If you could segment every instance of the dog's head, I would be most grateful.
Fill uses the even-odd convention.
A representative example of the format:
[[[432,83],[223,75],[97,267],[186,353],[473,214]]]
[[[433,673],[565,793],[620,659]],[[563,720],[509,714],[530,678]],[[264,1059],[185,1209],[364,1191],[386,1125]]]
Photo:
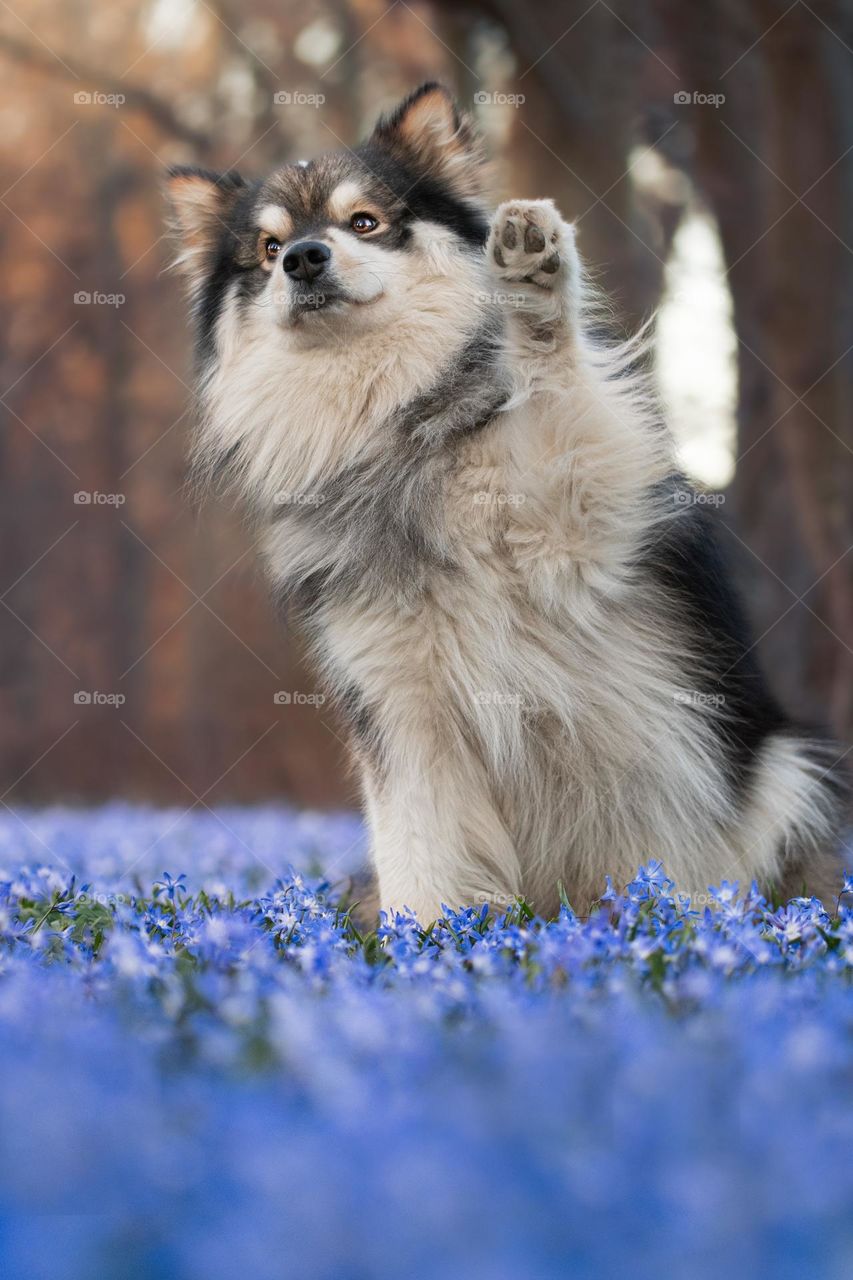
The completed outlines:
[[[481,200],[482,150],[476,131],[444,88],[434,83],[420,87],[379,123],[364,145],[284,167],[262,181],[248,182],[235,173],[220,175],[182,167],[171,171],[168,182],[181,245],[179,263],[187,277],[194,300],[201,358],[213,356],[218,345],[247,326],[255,340],[265,334],[283,345],[302,349],[343,337],[349,341],[362,332],[390,331],[405,310],[428,302],[428,290],[476,288],[487,224]]]

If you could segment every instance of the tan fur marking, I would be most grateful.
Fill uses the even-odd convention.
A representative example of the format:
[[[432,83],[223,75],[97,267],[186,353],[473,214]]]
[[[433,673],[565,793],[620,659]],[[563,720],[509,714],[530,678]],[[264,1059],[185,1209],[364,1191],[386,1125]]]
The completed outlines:
[[[292,234],[293,228],[292,220],[286,209],[280,205],[272,204],[266,204],[258,211],[258,221],[262,234],[277,239],[286,244]]]
[[[368,212],[379,218],[378,212],[373,208],[372,203],[364,196],[361,185],[353,180],[346,180],[337,186],[331,194],[328,203],[329,218],[333,222],[346,222],[354,212]]]

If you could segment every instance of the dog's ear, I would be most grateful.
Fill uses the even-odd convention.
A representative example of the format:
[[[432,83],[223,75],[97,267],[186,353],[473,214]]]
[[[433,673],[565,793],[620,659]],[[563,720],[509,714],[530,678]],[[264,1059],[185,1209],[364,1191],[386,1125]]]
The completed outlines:
[[[175,264],[194,284],[209,270],[214,251],[228,225],[228,218],[241,193],[247,188],[239,174],[231,172],[220,175],[200,169],[185,167],[174,167],[167,172],[166,191],[172,213],[172,229],[180,249]]]
[[[414,91],[389,114],[380,118],[370,140],[372,144],[390,151],[411,169],[440,181],[458,197],[476,199],[482,194],[486,156],[482,140],[471,119],[459,110],[452,96],[446,88],[437,82],[429,82]]]

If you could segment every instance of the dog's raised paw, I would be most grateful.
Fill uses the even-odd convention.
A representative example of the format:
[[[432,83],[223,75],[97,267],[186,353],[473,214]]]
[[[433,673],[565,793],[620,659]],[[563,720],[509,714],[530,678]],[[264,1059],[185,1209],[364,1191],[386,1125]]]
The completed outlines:
[[[561,268],[566,266],[570,251],[569,240],[573,230],[565,224],[551,200],[504,202],[498,208],[492,222],[486,254],[505,280],[534,283],[544,288],[553,288]]]

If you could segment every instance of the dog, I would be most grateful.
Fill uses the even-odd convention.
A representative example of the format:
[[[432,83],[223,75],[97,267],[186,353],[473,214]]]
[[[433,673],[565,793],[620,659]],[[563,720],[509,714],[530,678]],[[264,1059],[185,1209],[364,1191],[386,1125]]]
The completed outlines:
[[[680,889],[698,899],[722,879],[754,880],[768,892],[835,895],[840,888],[839,833],[842,807],[831,748],[793,726],[768,692],[714,536],[713,518],[675,466],[673,448],[640,365],[641,344],[603,342],[571,227],[549,200],[512,200],[489,215],[483,192],[484,152],[477,130],[441,85],[430,82],[404,100],[359,148],[283,167],[261,181],[177,167],[167,177],[196,333],[200,419],[191,465],[198,482],[237,494],[254,523],[274,595],[295,609],[348,728],[361,782],[381,905],[433,920],[446,904],[509,904],[520,894],[541,914],[558,910],[561,892],[580,910],[600,898],[606,875],[623,884],[649,858],[659,858]]]

